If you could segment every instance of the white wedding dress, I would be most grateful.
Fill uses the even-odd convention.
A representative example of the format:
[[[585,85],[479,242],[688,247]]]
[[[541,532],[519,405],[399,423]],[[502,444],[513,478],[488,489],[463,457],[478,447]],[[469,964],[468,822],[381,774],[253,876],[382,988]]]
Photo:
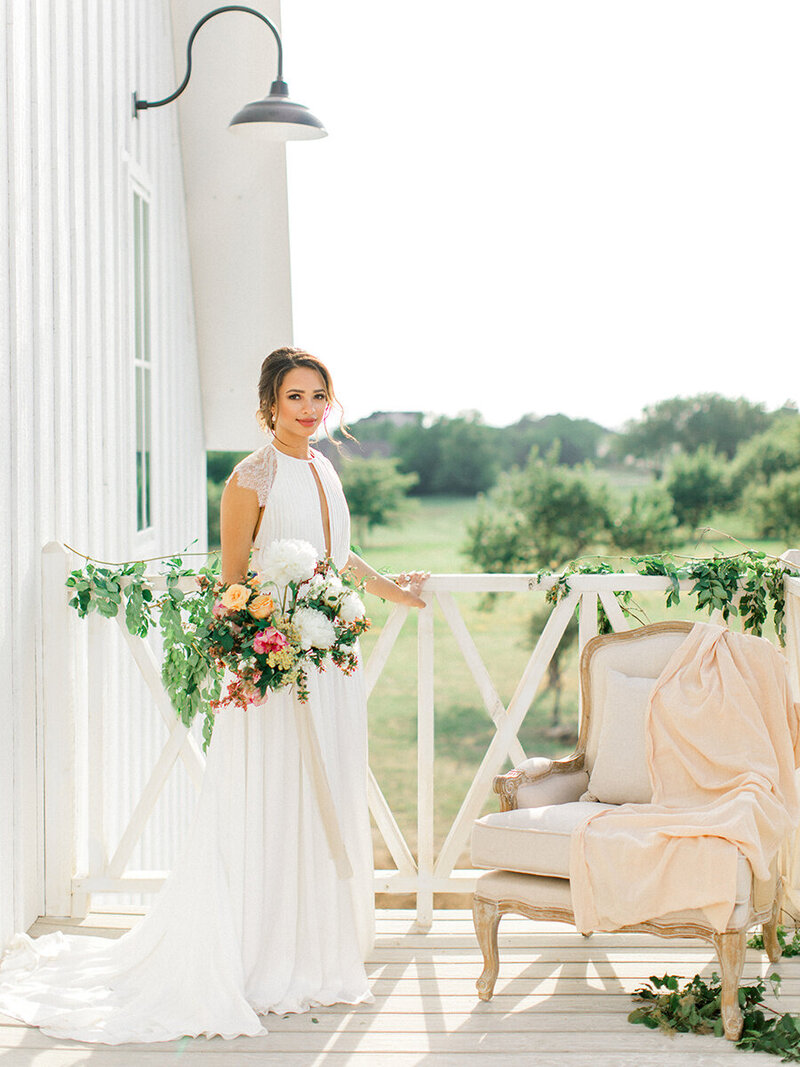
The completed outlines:
[[[224,708],[217,716],[200,797],[184,850],[150,911],[140,923],[118,940],[54,933],[34,940],[21,933],[11,943],[0,966],[0,1012],[41,1028],[48,1035],[112,1044],[171,1040],[186,1035],[259,1036],[267,1033],[261,1014],[299,1012],[317,1005],[371,1001],[363,960],[372,943],[374,926],[372,850],[367,802],[366,698],[360,669],[349,677],[331,665],[326,671],[309,673],[310,705],[342,836],[354,875],[339,879],[320,818],[315,793],[301,758],[291,693],[270,694],[265,704],[244,709]],[[310,461],[288,457],[269,444],[235,468],[239,484],[257,490],[264,512],[254,546],[252,566],[258,571],[260,553],[275,538],[303,538],[324,554],[326,543],[316,471],[328,505],[331,558],[341,568],[349,553],[349,515],[338,477],[328,460],[314,452]]]

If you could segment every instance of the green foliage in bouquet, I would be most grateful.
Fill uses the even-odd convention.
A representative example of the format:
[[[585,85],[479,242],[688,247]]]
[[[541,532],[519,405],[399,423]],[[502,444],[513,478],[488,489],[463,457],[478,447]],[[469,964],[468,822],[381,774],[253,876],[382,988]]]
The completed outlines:
[[[162,681],[179,718],[188,728],[199,713],[203,716],[203,750],[210,744],[215,715],[223,706],[245,706],[263,701],[269,691],[294,685],[301,700],[308,699],[307,667],[324,668],[328,660],[346,674],[357,667],[356,638],[369,626],[355,585],[339,575],[331,560],[318,561],[311,544],[286,540],[273,543],[267,551],[269,566],[261,575],[249,574],[244,582],[225,586],[219,581],[219,560],[199,570],[184,567],[181,557],[164,559],[166,590],[158,596],[146,578],[145,560],[113,566],[88,561],[85,568],[71,572],[66,583],[75,593],[69,602],[82,618],[94,611],[106,618],[115,618],[124,607],[126,628],[132,635],[144,638],[156,624],[160,628],[163,648]],[[188,592],[181,588],[181,580],[190,579]]]
[[[269,692],[293,685],[301,701],[308,699],[307,666],[324,669],[327,658],[346,675],[357,667],[356,640],[370,625],[354,584],[341,577],[331,560],[318,561],[311,545],[301,541],[275,541],[264,554],[262,573],[220,591],[220,598],[215,602],[208,625],[207,648],[219,672],[227,674],[223,696],[212,703],[213,710],[229,705],[244,707],[263,700]]]

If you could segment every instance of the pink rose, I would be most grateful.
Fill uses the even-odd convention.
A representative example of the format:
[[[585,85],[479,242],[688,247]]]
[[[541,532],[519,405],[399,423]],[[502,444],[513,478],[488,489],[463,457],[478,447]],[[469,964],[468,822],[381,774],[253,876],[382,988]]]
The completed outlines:
[[[264,630],[257,633],[253,640],[253,650],[258,654],[265,654],[282,650],[288,646],[288,641],[285,635],[273,627],[269,627]]]
[[[213,616],[218,619],[223,617],[227,614],[227,610],[224,604],[220,600],[216,600],[213,607],[212,612]]]

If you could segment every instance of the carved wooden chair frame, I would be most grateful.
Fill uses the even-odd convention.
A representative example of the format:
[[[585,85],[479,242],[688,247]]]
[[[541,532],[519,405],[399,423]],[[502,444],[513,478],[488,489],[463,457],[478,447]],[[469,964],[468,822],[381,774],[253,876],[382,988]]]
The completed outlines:
[[[620,928],[618,933],[641,933],[668,938],[701,938],[714,946],[719,962],[722,986],[721,1011],[725,1037],[737,1041],[742,1031],[743,1020],[738,997],[738,989],[744,965],[747,933],[752,926],[762,924],[765,949],[771,963],[781,957],[781,948],[777,938],[777,927],[782,895],[782,882],[775,862],[770,887],[767,892],[768,905],[756,911],[752,892],[747,916],[742,927],[720,933],[704,923],[658,919]],[[499,795],[502,812],[517,808],[517,792],[521,786],[541,781],[547,777],[583,769],[591,714],[591,688],[589,665],[592,654],[609,641],[639,641],[658,633],[689,631],[693,624],[681,621],[667,621],[653,624],[631,631],[597,637],[588,642],[581,657],[580,674],[582,697],[582,715],[577,747],[570,756],[552,762],[538,773],[516,769],[494,778],[494,791]],[[484,969],[476,984],[480,1000],[487,1001],[492,997],[499,970],[498,927],[503,914],[516,913],[533,920],[575,923],[572,908],[532,904],[518,899],[494,899],[481,895],[480,883],[473,899],[473,916],[477,938],[483,955]],[[524,877],[539,878],[534,873]]]

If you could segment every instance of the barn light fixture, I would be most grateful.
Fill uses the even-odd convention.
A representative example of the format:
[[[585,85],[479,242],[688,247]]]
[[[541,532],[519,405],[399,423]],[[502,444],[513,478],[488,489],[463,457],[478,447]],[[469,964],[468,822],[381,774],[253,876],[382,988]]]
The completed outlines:
[[[276,40],[278,49],[277,76],[271,85],[269,95],[263,99],[244,105],[230,121],[229,127],[260,140],[279,141],[320,138],[326,136],[327,132],[321,122],[304,106],[289,99],[289,91],[282,72],[282,42],[275,25],[262,13],[252,8],[239,5],[228,5],[214,9],[197,22],[189,37],[187,47],[187,67],[185,77],[175,92],[160,101],[142,101],[133,93],[134,117],[138,117],[138,111],[162,106],[171,102],[181,95],[188,84],[192,68],[192,46],[199,29],[214,16],[224,12],[237,11],[249,13],[261,19],[271,30]]]

